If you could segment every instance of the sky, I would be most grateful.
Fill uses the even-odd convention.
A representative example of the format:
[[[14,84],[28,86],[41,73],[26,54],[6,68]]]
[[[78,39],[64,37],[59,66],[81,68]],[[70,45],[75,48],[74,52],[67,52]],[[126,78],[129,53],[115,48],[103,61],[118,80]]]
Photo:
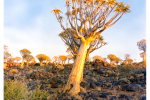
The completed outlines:
[[[35,58],[37,54],[45,54],[51,58],[51,60],[54,56],[65,55],[69,55],[65,52],[67,48],[64,43],[58,35],[59,33],[63,31],[60,26],[54,14],[49,11],[53,10],[56,7],[65,13],[66,9],[64,0],[5,0],[4,3],[4,39],[3,37],[4,42],[3,43],[8,46],[9,50],[9,53],[14,57],[18,56],[21,57],[20,50],[26,48],[32,52],[31,55],[33,55]],[[120,58],[124,60],[125,58],[125,54],[130,54],[130,58],[138,62],[142,61],[142,59],[139,54],[143,51],[139,50],[137,46],[137,42],[143,39],[146,39],[146,0],[117,0],[119,1],[123,1],[125,2],[123,3],[130,4],[130,8],[131,12],[123,15],[123,16],[116,24],[111,27],[107,29],[101,34],[104,38],[104,41],[108,43],[108,44],[90,54],[90,58],[91,57],[98,55],[102,57],[107,57],[108,54],[113,54]]]

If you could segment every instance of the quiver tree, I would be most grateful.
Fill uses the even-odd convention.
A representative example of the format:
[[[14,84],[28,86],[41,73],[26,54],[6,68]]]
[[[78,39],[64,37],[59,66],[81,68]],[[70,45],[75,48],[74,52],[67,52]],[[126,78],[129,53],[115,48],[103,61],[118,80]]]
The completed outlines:
[[[98,60],[100,61],[100,62],[104,59],[100,56],[97,55],[92,58],[94,62]]]
[[[21,66],[22,68],[24,64],[24,60],[25,61],[27,56],[31,54],[31,52],[27,49],[24,49],[20,50],[20,53],[22,57],[22,62]]]
[[[125,54],[125,58],[124,63],[127,64],[129,59],[130,59],[130,54]]]
[[[55,67],[56,66],[58,61],[59,56],[58,58],[58,56],[54,56],[53,58],[54,62]]]
[[[143,59],[144,67],[146,66],[146,40],[144,39],[140,40],[142,41],[137,42],[137,45],[140,51],[141,49],[143,52],[144,53],[140,53],[140,55]]]
[[[73,57],[72,55],[67,55],[68,63],[69,65],[69,61],[74,58]]]
[[[65,65],[65,61],[67,60],[67,56],[63,55],[60,55],[59,58],[60,61],[62,62],[61,65]]]
[[[25,58],[27,63],[27,68],[29,65],[30,61],[31,61],[35,58],[31,55],[27,55],[29,56],[25,56],[27,57]]]
[[[8,46],[4,45],[4,62],[7,62],[11,57],[11,55],[8,51]]]
[[[47,64],[51,62],[51,61],[50,57],[46,56],[46,65],[49,65]]]
[[[118,66],[118,63],[122,62],[121,61],[121,59],[117,57],[116,56],[115,62]]]
[[[132,64],[133,62],[133,60],[132,59],[128,59],[128,64]]]
[[[40,63],[40,66],[42,66],[43,61],[45,61],[47,57],[45,54],[39,54],[36,56]]]
[[[100,36],[101,33],[109,27],[110,27],[116,23],[123,15],[124,13],[129,12],[129,6],[131,5],[127,4],[126,7],[121,1],[120,3],[115,0],[65,0],[66,2],[67,11],[66,14],[67,15],[66,22],[66,27],[63,25],[62,20],[63,17],[59,14],[63,12],[56,8],[53,10],[52,11],[56,16],[56,17],[62,28],[72,39],[70,39],[79,45],[79,47],[77,51],[76,59],[70,75],[66,86],[64,90],[65,93],[67,89],[68,91],[69,89],[69,94],[74,95],[79,93],[80,91],[80,82],[82,81],[83,77],[83,69],[85,60],[89,47],[94,46],[95,41],[97,41]],[[79,38],[80,44],[75,40]],[[108,17],[109,15],[113,17]],[[75,31],[73,34],[72,31]],[[69,27],[68,25],[69,22]]]
[[[15,57],[15,61],[17,62],[17,65],[19,65],[19,61],[21,60],[21,57]]]
[[[113,63],[116,59],[116,56],[114,54],[110,54],[106,57],[110,60],[110,65],[112,65],[112,61]]]

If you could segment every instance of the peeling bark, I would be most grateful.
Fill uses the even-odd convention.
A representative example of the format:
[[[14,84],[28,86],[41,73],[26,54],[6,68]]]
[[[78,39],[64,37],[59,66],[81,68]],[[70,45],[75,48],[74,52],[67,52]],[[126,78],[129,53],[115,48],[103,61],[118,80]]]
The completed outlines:
[[[69,90],[69,94],[71,95],[75,95],[79,93],[80,91],[80,84],[83,78],[83,72],[84,64],[86,56],[88,45],[89,47],[89,43],[90,42],[86,41],[85,42],[81,44],[79,51],[77,55],[76,60],[74,64],[74,68],[73,66],[72,71],[70,75],[66,86],[64,90],[65,93],[67,90]]]

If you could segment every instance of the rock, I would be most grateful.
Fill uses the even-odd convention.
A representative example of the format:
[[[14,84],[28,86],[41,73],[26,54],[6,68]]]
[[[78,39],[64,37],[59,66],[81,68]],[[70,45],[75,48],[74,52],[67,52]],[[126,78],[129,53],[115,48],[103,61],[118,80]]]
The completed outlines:
[[[95,70],[98,72],[96,73],[103,74],[105,73],[100,69],[102,68],[99,68]]]
[[[40,90],[46,89],[45,88],[45,86],[43,84],[40,86]]]
[[[27,83],[27,87],[30,87],[31,85],[31,83]]]
[[[52,83],[51,88],[58,88],[58,84],[53,84]]]
[[[128,96],[123,94],[120,94],[120,96],[118,98],[122,100],[122,99],[131,100],[134,98],[132,96]]]
[[[88,87],[90,85],[88,83],[83,81],[83,82],[80,83],[80,87],[81,86],[84,88]]]
[[[95,82],[93,83],[97,86],[102,86],[103,84],[103,82]]]
[[[117,97],[115,96],[109,96],[109,100],[117,100]]]
[[[99,95],[100,97],[105,98],[109,95],[111,94],[109,93],[100,93]]]
[[[93,83],[95,82],[91,82],[90,85],[91,88],[96,89],[98,87]]]
[[[97,97],[95,98],[99,97],[99,94],[97,93],[92,93],[91,92],[90,97],[94,98],[92,97]]]
[[[9,76],[8,79],[14,80],[14,76]]]
[[[135,91],[135,92],[140,90],[141,89],[141,85],[137,84],[132,85],[134,84],[126,84],[121,87],[123,91]]]
[[[87,70],[85,70],[84,73],[85,75],[92,74],[91,70],[89,69]]]
[[[130,84],[130,81],[128,79],[124,78],[123,78],[121,79],[120,79],[115,83],[112,85],[119,85]]]
[[[146,100],[146,96],[143,96],[142,99],[139,100]]]

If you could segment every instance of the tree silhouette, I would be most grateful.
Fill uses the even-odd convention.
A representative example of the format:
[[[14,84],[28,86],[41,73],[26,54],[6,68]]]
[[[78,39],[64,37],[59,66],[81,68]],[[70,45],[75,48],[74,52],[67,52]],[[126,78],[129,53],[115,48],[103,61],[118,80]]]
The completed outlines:
[[[28,68],[29,64],[29,63],[35,58],[31,55],[27,55],[25,59],[26,59],[27,65]]]
[[[130,5],[128,4],[125,6],[122,1],[120,3],[115,0],[65,0],[66,2],[67,11],[66,13],[67,17],[66,22],[66,29],[64,26],[62,22],[62,18],[64,18],[59,14],[62,13],[59,9],[55,8],[56,9],[52,10],[56,16],[56,17],[62,28],[68,35],[72,37],[72,39],[71,40],[75,42],[73,43],[79,43],[75,41],[76,38],[80,40],[81,42],[81,44],[79,44],[79,48],[77,51],[76,59],[66,86],[64,90],[65,93],[68,89],[69,90],[69,94],[72,95],[78,94],[80,91],[80,84],[83,78],[83,69],[85,60],[89,46],[92,46],[94,41],[97,41],[103,31],[115,24],[123,15],[125,13],[130,11],[129,8]],[[74,34],[70,31],[75,31],[75,34]],[[108,17],[109,15],[113,17]],[[68,26],[68,22],[69,24],[71,26]],[[67,29],[69,28],[70,30]]]
[[[36,56],[40,63],[40,66],[42,66],[43,60],[44,62],[47,58],[48,57],[44,54],[39,54]]]
[[[110,54],[106,57],[110,60],[110,64],[112,64],[112,62],[116,60],[116,56],[114,54]]]
[[[128,59],[128,64],[132,64],[133,62],[133,60],[132,59]]]
[[[94,62],[95,61],[97,60],[101,61],[104,59],[100,56],[97,55],[92,58]]]
[[[117,57],[116,56],[115,63],[118,65],[119,62],[121,62],[121,59]]]
[[[18,66],[20,64],[18,63],[21,59],[21,57],[15,57],[15,60],[17,63]]]
[[[11,55],[8,51],[8,46],[4,45],[4,62],[7,62],[11,57]]]
[[[46,56],[46,65],[49,65],[47,64],[51,62],[51,61],[50,57]]]
[[[24,64],[24,60],[25,61],[27,56],[31,54],[31,52],[27,49],[26,48],[21,50],[20,51],[22,58],[22,62],[21,66],[22,68]]]
[[[74,58],[73,57],[72,55],[67,55],[68,63],[69,65],[69,61]]]
[[[65,65],[65,61],[67,60],[67,56],[63,55],[60,55],[59,57],[60,61],[62,61],[61,65]]]
[[[54,62],[55,67],[56,66],[58,62],[58,58],[60,58],[58,56],[54,56],[53,58]]]
[[[145,68],[146,64],[146,40],[144,39],[140,40],[142,41],[137,42],[137,45],[140,51],[141,50],[144,52],[140,53],[140,55],[143,59],[144,65]]]

